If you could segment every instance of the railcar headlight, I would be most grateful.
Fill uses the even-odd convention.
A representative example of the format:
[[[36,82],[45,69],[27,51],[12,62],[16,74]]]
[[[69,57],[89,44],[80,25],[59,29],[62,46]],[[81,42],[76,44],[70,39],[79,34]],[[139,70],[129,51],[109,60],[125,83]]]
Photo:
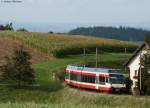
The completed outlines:
[[[126,87],[126,84],[123,84],[124,87]]]
[[[112,83],[110,83],[110,87],[112,87]]]

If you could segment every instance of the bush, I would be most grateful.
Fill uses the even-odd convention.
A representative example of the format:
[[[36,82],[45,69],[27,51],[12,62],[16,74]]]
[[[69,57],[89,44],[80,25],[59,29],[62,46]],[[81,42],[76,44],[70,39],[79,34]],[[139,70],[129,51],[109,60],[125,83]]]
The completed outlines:
[[[124,80],[126,80],[126,92],[129,93],[131,92],[132,80],[128,77]]]
[[[54,71],[55,76],[55,80],[59,80],[59,81],[63,82],[65,78],[65,71],[64,73],[65,68],[60,68]]]
[[[136,47],[137,46],[129,47],[122,46],[104,45],[100,46],[96,45],[98,46],[94,45],[89,46],[85,47],[84,47],[80,46],[82,47],[76,46],[68,48],[64,48],[55,50],[52,52],[54,56],[60,58],[64,57],[68,55],[72,55],[83,54],[83,49],[86,48],[86,49],[88,53],[92,53],[95,52],[95,51],[97,47],[100,52],[109,52],[120,53],[125,52],[125,48],[129,49],[127,51],[127,53],[131,53],[131,52],[135,51]]]
[[[21,28],[16,31],[28,32],[28,30],[24,28]]]

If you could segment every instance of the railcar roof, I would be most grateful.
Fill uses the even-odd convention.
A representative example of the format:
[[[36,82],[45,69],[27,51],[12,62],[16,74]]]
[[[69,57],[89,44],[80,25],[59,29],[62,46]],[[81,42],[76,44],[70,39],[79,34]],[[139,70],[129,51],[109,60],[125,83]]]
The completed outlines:
[[[68,70],[79,71],[91,72],[100,73],[120,73],[119,70],[121,69],[117,69],[105,68],[95,68],[85,67],[81,67],[68,65],[66,69]]]

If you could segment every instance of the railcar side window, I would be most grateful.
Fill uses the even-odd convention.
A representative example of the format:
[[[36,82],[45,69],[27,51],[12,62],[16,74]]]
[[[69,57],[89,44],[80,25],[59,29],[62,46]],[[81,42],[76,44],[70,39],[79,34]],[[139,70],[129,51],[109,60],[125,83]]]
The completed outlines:
[[[81,77],[81,81],[84,82],[91,83],[95,83],[95,76],[83,75]]]
[[[81,81],[84,82],[88,82],[88,76],[86,75],[82,75],[81,77]]]
[[[88,79],[89,83],[95,83],[95,76],[88,76]]]
[[[70,80],[78,81],[77,80],[77,75],[72,73],[70,73]]]
[[[106,81],[104,82],[109,83],[109,81],[108,77],[106,77]]]

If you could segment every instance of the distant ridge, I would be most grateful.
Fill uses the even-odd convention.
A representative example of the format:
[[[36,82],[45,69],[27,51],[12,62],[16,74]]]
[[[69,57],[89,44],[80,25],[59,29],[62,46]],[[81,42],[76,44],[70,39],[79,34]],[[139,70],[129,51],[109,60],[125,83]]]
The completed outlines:
[[[150,33],[150,31],[142,29],[133,28],[129,27],[121,27],[123,26],[117,27],[108,27],[99,26],[95,27],[81,27],[74,29],[69,32],[69,34],[74,35],[79,35],[92,36],[99,37],[108,38],[120,40],[131,41],[144,41],[145,36],[149,31]]]

